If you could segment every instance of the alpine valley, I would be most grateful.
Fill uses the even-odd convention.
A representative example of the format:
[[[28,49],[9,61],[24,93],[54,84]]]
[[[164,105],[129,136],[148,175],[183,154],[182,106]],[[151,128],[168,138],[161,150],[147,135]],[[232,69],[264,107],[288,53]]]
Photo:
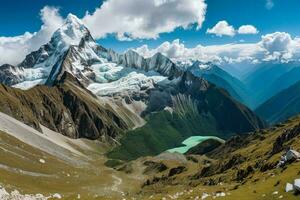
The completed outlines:
[[[122,54],[102,46],[95,41],[87,27],[75,15],[69,14],[63,25],[52,36],[50,41],[31,53],[18,65],[3,64],[0,69],[0,199],[213,199],[217,198],[232,199],[298,199],[296,181],[293,187],[296,193],[285,193],[286,184],[299,177],[300,141],[300,118],[296,116],[300,111],[300,65],[295,62],[286,63],[264,62],[259,64],[242,77],[237,78],[224,67],[211,62],[192,61],[188,66],[159,53],[147,58],[142,56],[134,50],[128,50]],[[289,152],[293,158],[283,162],[281,155]],[[182,147],[183,142],[187,151],[177,152],[172,150]]]

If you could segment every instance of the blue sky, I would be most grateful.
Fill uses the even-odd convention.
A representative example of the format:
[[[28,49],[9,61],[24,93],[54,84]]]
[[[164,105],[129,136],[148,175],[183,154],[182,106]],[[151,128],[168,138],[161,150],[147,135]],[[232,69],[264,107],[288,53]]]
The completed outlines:
[[[205,45],[231,43],[238,42],[242,40],[246,42],[252,42],[259,41],[262,35],[278,31],[287,32],[294,36],[300,36],[300,11],[299,0],[273,0],[275,6],[270,9],[266,9],[266,0],[207,0],[207,11],[203,25],[200,30],[196,30],[195,27],[188,30],[184,30],[179,28],[170,33],[162,33],[158,39],[125,41],[119,41],[112,36],[109,36],[103,39],[98,40],[103,46],[113,48],[119,51],[122,51],[128,48],[141,46],[143,44],[148,44],[150,48],[157,46],[164,41],[172,41],[178,38],[185,43],[186,47],[192,47],[201,44]],[[64,18],[68,13],[72,13],[82,18],[88,10],[91,13],[103,3],[97,0],[31,0],[11,0],[7,1],[1,0],[0,15],[0,36],[14,36],[23,34],[25,31],[34,32],[39,30],[42,23],[39,16],[40,10],[46,5],[60,7],[60,13]],[[213,27],[219,20],[225,20],[236,28],[244,24],[249,24],[253,25],[259,30],[259,34],[253,35],[237,35],[233,37],[224,36],[222,37],[206,34],[206,29]]]

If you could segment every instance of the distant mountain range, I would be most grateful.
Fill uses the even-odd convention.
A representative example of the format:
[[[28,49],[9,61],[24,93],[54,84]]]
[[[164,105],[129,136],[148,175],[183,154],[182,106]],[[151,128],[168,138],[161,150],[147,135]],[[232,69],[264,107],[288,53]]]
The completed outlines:
[[[242,92],[235,88],[237,95],[231,92],[232,96],[239,97],[242,93],[245,100],[239,100],[254,109],[259,116],[270,124],[282,122],[293,116],[294,116],[300,113],[299,104],[300,106],[299,97],[300,67],[300,63],[294,61],[286,63],[272,62],[264,62],[252,66],[252,70],[248,71],[246,76],[240,80],[243,89]],[[228,91],[232,91],[232,87],[227,87],[223,82],[223,87]],[[231,86],[235,85],[238,81],[226,81],[226,83],[230,83]],[[226,77],[224,74],[222,77]],[[217,82],[212,80],[212,82]]]
[[[216,65],[211,63],[202,63],[198,61],[197,61],[187,69],[190,71],[196,76],[201,77],[210,82],[221,88],[222,88],[229,92],[229,94],[237,100],[247,105],[250,104],[249,99],[247,96],[248,92],[246,86],[239,80],[220,68]]]
[[[263,103],[284,89],[288,88],[290,86],[300,80],[298,77],[300,70],[299,69],[300,64],[296,63],[277,63],[267,62],[269,63],[264,63],[257,65],[253,71],[249,73],[243,81],[246,86],[250,92],[252,97],[253,104],[251,107],[255,108]]]
[[[275,123],[282,122],[286,120],[291,117],[295,116],[300,113],[300,82],[297,82],[297,83],[286,89],[282,91],[264,103],[256,109],[256,113],[264,119],[270,123]]]

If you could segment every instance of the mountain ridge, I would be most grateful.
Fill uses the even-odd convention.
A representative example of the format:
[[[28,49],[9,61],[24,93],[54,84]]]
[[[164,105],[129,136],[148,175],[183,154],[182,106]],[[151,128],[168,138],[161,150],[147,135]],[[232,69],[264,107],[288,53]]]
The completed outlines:
[[[286,120],[291,117],[298,115],[300,112],[300,82],[297,82],[297,83],[293,85],[288,88],[283,90],[265,102],[254,111],[261,117],[271,123],[277,123],[282,122]]]

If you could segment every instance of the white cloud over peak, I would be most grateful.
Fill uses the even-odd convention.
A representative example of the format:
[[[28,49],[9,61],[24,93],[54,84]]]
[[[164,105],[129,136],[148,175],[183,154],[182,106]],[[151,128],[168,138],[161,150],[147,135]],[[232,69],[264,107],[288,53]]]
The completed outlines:
[[[212,34],[214,34],[220,37],[224,36],[222,35],[230,36],[231,36],[231,37],[235,35],[235,30],[233,26],[229,25],[227,21],[223,20],[224,21],[219,21],[213,28],[209,29],[207,29],[207,33]]]
[[[242,25],[242,27],[241,25],[237,31],[239,34],[258,34],[259,30],[258,32],[257,28],[252,25]]]
[[[221,45],[217,45],[205,46],[199,45],[193,48],[188,48],[178,39],[171,42],[165,42],[156,48],[151,50],[146,44],[134,50],[146,57],[149,57],[159,52],[169,57],[176,62],[185,62],[188,60],[199,60],[205,62],[213,62],[219,64],[246,62],[252,63],[256,63],[264,61],[276,61],[285,62],[293,60],[300,60],[300,38],[292,38],[289,34],[282,32],[275,32],[275,33],[264,35],[260,41],[256,43],[236,43]]]
[[[209,29],[207,29],[207,33],[210,34],[214,34],[220,37],[224,36],[222,35],[234,37],[236,34],[255,34],[259,33],[259,32],[255,26],[251,25],[244,25],[240,26],[236,31],[235,28],[226,21],[225,20],[221,20],[223,21],[220,21],[213,27]]]
[[[64,20],[59,14],[57,8],[46,6],[41,10],[40,14],[43,24],[38,32],[32,33],[27,32],[22,35],[13,37],[0,37],[0,55],[4,55],[0,57],[0,65],[6,63],[13,64],[17,64],[28,54],[33,51],[38,49],[42,45],[48,42],[55,31],[62,25]]]
[[[189,28],[191,24],[197,24],[197,28],[201,28],[202,24],[205,19],[206,9],[207,6],[204,0],[125,0],[107,0],[92,14],[87,13],[83,20],[95,38],[101,38],[106,36],[109,34],[115,34],[120,40],[137,39],[149,39],[158,38],[160,33],[164,33],[171,32],[177,28],[181,27],[184,28]]]

